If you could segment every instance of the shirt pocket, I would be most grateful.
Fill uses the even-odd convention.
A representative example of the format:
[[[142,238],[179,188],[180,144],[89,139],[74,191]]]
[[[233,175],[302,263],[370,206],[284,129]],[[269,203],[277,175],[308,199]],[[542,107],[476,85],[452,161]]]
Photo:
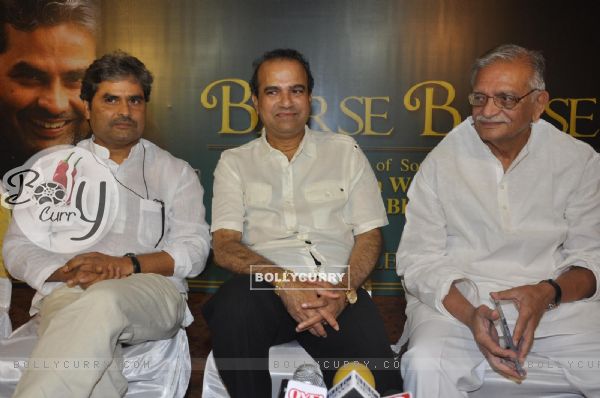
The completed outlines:
[[[333,180],[327,180],[309,184],[304,190],[304,197],[309,206],[309,210],[312,215],[314,227],[320,229],[332,229],[337,228],[342,221],[342,212],[347,200],[347,190],[341,182]]]
[[[272,186],[265,183],[256,182],[252,183],[248,183],[244,195],[245,203],[247,207],[254,208],[263,208],[267,207],[270,203],[272,198]]]
[[[152,200],[145,199],[140,201],[139,219],[137,235],[138,237],[138,241],[141,245],[154,248],[161,237],[163,226],[162,207],[160,203]]]

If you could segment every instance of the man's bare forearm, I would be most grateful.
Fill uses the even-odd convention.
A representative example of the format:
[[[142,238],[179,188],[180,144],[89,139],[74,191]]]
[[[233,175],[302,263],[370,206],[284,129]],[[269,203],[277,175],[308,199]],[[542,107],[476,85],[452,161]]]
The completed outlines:
[[[470,326],[475,308],[464,296],[453,283],[448,293],[445,297],[442,302],[447,311],[458,320],[467,326],[471,327]]]
[[[373,270],[375,266],[382,248],[382,237],[380,229],[377,228],[355,236],[355,242],[350,255],[347,276],[343,278],[346,285],[347,281],[346,278],[349,278],[351,288],[357,289],[364,283]]]
[[[591,297],[595,294],[597,282],[593,272],[588,269],[580,267],[572,267],[557,278],[556,281],[560,286],[562,291],[562,302],[569,302],[576,301]]]
[[[235,273],[246,274],[251,273],[251,266],[256,265],[271,265],[274,263],[250,249],[240,242],[229,241],[229,242],[224,243],[218,247],[214,247],[215,261],[217,264]]]
[[[218,230],[213,233],[213,246],[215,262],[222,267],[235,273],[244,274],[256,273],[258,271],[267,272],[277,274],[281,274],[285,271],[276,265],[270,260],[253,251],[241,242],[241,232],[230,230]],[[271,265],[273,267],[263,267]],[[252,267],[254,266],[262,266],[260,267]]]

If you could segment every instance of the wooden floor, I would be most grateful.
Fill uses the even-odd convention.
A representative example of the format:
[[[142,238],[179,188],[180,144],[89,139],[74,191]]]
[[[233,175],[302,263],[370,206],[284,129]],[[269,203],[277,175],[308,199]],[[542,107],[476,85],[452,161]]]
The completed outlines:
[[[208,328],[201,315],[200,309],[211,295],[204,293],[191,293],[188,302],[191,310],[195,317],[195,321],[187,330],[192,360],[192,374],[188,391],[186,397],[192,398],[201,397],[204,361],[211,349],[210,334]],[[381,297],[374,297],[374,301],[382,314],[390,343],[395,343],[401,334],[405,319],[404,313],[405,301],[403,297]],[[33,294],[33,290],[23,285],[17,285],[13,290],[13,294],[10,315],[14,329],[26,322],[29,318],[28,312]]]

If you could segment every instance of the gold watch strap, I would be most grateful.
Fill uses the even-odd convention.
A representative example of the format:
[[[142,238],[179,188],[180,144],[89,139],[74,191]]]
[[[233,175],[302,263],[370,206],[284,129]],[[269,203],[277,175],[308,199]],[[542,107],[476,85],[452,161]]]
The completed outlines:
[[[346,298],[346,301],[351,305],[356,303],[358,298],[356,289],[351,288],[345,291]]]
[[[283,280],[279,280],[279,278],[278,278],[273,282],[273,286],[275,287],[274,291],[276,295],[280,296],[280,291],[283,287],[284,284],[290,280],[294,280],[293,279],[294,272],[290,270],[286,269],[285,269],[283,273],[281,274]],[[289,278],[287,277],[290,276]]]

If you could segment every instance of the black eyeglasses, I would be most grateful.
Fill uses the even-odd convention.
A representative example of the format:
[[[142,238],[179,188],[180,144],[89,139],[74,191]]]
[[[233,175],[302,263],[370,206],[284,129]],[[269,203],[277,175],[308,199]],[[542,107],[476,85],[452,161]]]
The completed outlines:
[[[509,110],[514,108],[523,99],[532,93],[540,89],[533,89],[521,97],[518,97],[507,94],[501,94],[493,96],[489,96],[485,94],[476,92],[469,94],[468,99],[471,106],[480,107],[485,106],[490,98],[492,98],[495,105],[500,108]]]

